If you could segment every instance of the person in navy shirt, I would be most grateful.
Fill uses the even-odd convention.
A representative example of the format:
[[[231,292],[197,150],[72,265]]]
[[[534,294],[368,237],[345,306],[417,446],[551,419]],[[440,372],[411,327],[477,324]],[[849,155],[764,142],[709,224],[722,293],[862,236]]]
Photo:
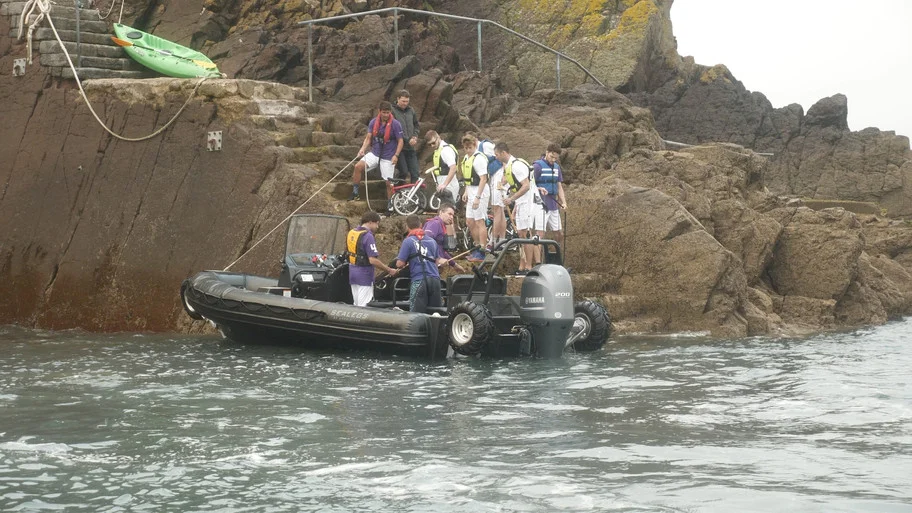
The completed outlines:
[[[396,266],[401,269],[408,265],[411,279],[409,302],[411,312],[426,313],[428,307],[439,307],[443,306],[438,265],[442,265],[447,260],[438,256],[438,248],[434,239],[426,236],[421,226],[421,219],[414,214],[407,217],[406,224],[409,229],[408,235],[403,242],[397,257]]]
[[[559,209],[567,209],[564,189],[562,184],[563,180],[562,170],[558,160],[561,150],[560,144],[550,143],[547,148],[544,156],[533,163],[534,180],[542,201],[541,207],[535,214],[533,224],[539,237],[544,237],[545,230],[555,231],[554,239],[562,245],[563,238],[561,221]]]

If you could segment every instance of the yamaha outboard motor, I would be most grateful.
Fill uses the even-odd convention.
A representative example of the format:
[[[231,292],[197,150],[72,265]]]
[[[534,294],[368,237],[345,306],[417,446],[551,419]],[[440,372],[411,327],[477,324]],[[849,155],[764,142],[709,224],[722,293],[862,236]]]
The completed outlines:
[[[560,358],[564,350],[574,319],[573,287],[568,271],[561,265],[543,264],[534,268],[526,275],[522,285],[520,301],[520,319],[532,335],[533,353],[544,358]]]

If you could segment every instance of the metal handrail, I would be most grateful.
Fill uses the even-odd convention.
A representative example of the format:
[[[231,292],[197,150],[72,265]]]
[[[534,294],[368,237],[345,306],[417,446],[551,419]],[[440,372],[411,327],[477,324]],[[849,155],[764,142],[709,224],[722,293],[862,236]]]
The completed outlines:
[[[604,87],[603,83],[598,79],[586,68],[575,59],[491,20],[474,18],[401,7],[392,7],[356,13],[341,15],[298,22],[297,25],[308,25],[308,87],[309,101],[313,101],[312,89],[313,83],[312,33],[314,24],[323,23],[344,19],[391,12],[394,16],[394,33],[395,37],[394,52],[395,63],[399,60],[398,16],[400,11],[403,12],[477,23],[477,55],[478,71],[482,71],[482,24],[486,23],[535,45],[540,48],[556,55],[557,90],[561,88],[560,81],[560,59],[566,59],[575,65],[590,78],[598,84]]]

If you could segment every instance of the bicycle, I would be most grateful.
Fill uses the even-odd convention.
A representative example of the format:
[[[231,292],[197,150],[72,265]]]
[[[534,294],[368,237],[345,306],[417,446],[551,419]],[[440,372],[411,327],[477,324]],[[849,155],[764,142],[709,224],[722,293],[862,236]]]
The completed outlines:
[[[438,210],[441,200],[436,191],[436,181],[434,181],[435,191],[428,199],[427,194],[419,190],[427,188],[424,176],[420,176],[418,180],[414,183],[401,184],[393,187],[393,193],[391,200],[393,209],[397,214],[405,216],[426,210],[429,206],[432,210]],[[437,168],[433,167],[425,171],[422,175],[432,175]]]
[[[471,235],[468,226],[465,225],[456,229],[457,237],[457,242],[461,249],[468,249],[475,246],[475,242]],[[506,220],[506,236],[501,243],[518,237],[513,222],[510,209],[505,208],[504,213]],[[493,240],[493,215],[489,212],[485,220],[487,235],[487,239],[489,242]],[[515,247],[510,250],[516,250]]]

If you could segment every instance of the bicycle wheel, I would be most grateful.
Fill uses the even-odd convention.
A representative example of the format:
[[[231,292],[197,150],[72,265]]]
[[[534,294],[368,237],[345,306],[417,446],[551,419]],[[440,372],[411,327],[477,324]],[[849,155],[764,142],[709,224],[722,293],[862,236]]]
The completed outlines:
[[[408,196],[408,191],[397,191],[392,198],[393,209],[397,214],[405,216],[413,214],[425,208],[426,204],[426,199],[424,195],[417,191],[410,199]]]
[[[428,202],[428,206],[431,210],[436,211],[440,208],[441,199],[435,191],[430,197]]]

